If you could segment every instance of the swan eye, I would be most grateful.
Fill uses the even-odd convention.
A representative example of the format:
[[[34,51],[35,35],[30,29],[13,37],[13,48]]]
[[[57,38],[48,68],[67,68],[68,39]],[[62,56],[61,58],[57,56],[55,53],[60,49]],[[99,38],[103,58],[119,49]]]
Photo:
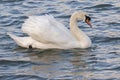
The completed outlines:
[[[90,17],[85,15],[85,22],[86,20],[91,21],[91,18]]]

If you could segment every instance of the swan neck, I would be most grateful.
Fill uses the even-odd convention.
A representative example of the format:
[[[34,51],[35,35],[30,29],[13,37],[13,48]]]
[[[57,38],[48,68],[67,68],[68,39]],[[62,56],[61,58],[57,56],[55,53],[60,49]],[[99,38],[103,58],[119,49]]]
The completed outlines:
[[[83,48],[90,46],[91,45],[91,41],[87,35],[81,30],[79,28],[77,24],[77,20],[82,20],[82,16],[78,15],[80,16],[79,18],[77,13],[75,14],[73,14],[70,19],[70,30],[73,35],[76,39],[78,41],[79,41],[81,47],[85,47]]]
[[[70,30],[74,37],[78,39],[79,38],[78,33],[81,32],[82,32],[78,27],[77,23],[78,17],[77,18],[77,13],[73,13],[73,14],[70,19]],[[80,35],[81,35],[81,34],[80,33]]]
[[[74,28],[78,28],[77,22],[77,18],[75,14],[73,14],[70,19],[70,30],[72,30]]]

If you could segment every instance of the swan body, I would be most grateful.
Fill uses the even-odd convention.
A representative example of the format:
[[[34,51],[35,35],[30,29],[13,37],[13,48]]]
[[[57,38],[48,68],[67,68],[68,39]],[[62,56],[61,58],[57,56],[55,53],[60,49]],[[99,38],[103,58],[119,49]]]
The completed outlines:
[[[49,15],[39,16],[29,16],[29,17],[24,23],[22,27],[22,30],[23,32],[28,34],[30,36],[26,37],[19,37],[14,35],[10,33],[7,34],[19,45],[19,46],[27,48],[32,48],[30,47],[35,48],[46,49],[55,48],[62,49],[79,48],[87,48],[91,46],[91,41],[89,37],[81,30],[78,28],[77,24],[77,20],[88,20],[90,19],[86,19],[87,13],[83,12],[77,12],[73,13],[73,14],[70,19],[70,30],[66,28],[63,24],[56,20],[53,16]]]

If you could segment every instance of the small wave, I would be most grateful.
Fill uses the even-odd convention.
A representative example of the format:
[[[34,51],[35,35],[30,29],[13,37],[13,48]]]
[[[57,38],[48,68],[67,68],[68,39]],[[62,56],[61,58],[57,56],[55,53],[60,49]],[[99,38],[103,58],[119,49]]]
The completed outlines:
[[[70,18],[71,15],[61,15],[56,18]]]
[[[29,18],[27,16],[23,16],[15,17],[6,18],[6,16],[1,17],[3,16],[0,17],[4,20],[2,21],[0,21],[0,22],[3,27],[8,26],[18,25],[24,22],[24,18],[25,19]]]
[[[16,2],[23,1],[25,0],[0,0],[0,2]]]
[[[109,22],[108,25],[111,25],[116,26],[120,25],[120,23],[116,22]]]
[[[3,24],[1,25],[5,27],[6,26],[20,25],[19,24],[23,23],[23,21],[11,20],[7,20],[9,21],[1,22]]]
[[[108,4],[98,4],[100,5],[96,5],[91,8],[101,8],[108,7],[112,7],[114,5]]]
[[[35,8],[39,5],[43,3],[39,1],[30,2],[28,1],[29,2],[24,2],[22,5],[23,8]]]
[[[50,11],[47,13],[52,14],[60,14],[60,12],[56,11]]]
[[[44,78],[38,76],[32,75],[26,75],[28,74],[22,75],[15,75],[11,74],[13,75],[9,74],[5,74],[1,76],[0,75],[0,79],[3,80],[46,80],[48,79]]]
[[[18,66],[23,66],[24,64],[24,67],[26,63],[26,65],[30,65],[32,63],[28,61],[17,61],[5,60],[0,60],[0,65],[2,66],[3,65],[14,66],[18,65],[16,66],[20,65]]]
[[[67,5],[72,4],[77,5],[75,4],[79,5],[79,2],[75,1],[69,1],[65,4],[69,4]]]
[[[21,14],[23,13],[16,9],[13,10],[9,11],[9,13],[14,14]]]
[[[101,42],[105,42],[118,41],[119,40],[120,42],[120,37],[112,37],[114,38],[110,37],[95,37],[91,39],[96,43]]]
[[[100,10],[108,10],[112,8],[109,8],[114,6],[110,4],[99,4],[91,7],[87,7],[83,9],[93,9],[93,8],[97,10],[97,11]]]

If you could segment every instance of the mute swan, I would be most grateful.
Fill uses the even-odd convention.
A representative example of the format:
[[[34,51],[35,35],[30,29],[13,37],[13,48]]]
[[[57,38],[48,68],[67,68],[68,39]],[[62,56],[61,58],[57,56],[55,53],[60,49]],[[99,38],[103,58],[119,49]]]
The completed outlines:
[[[87,14],[86,12],[74,12],[71,17],[70,20],[70,30],[66,28],[63,24],[57,21],[54,17],[50,15],[38,16],[30,16],[25,22],[22,27],[22,30],[23,32],[28,34],[30,36],[28,37],[18,37],[10,33],[7,34],[20,46],[26,48],[35,48],[46,49],[55,48],[62,49],[79,48],[87,48],[91,46],[91,41],[89,37],[81,30],[78,28],[77,23],[78,20],[82,20],[86,22],[91,28],[93,26],[90,23],[90,18]]]

